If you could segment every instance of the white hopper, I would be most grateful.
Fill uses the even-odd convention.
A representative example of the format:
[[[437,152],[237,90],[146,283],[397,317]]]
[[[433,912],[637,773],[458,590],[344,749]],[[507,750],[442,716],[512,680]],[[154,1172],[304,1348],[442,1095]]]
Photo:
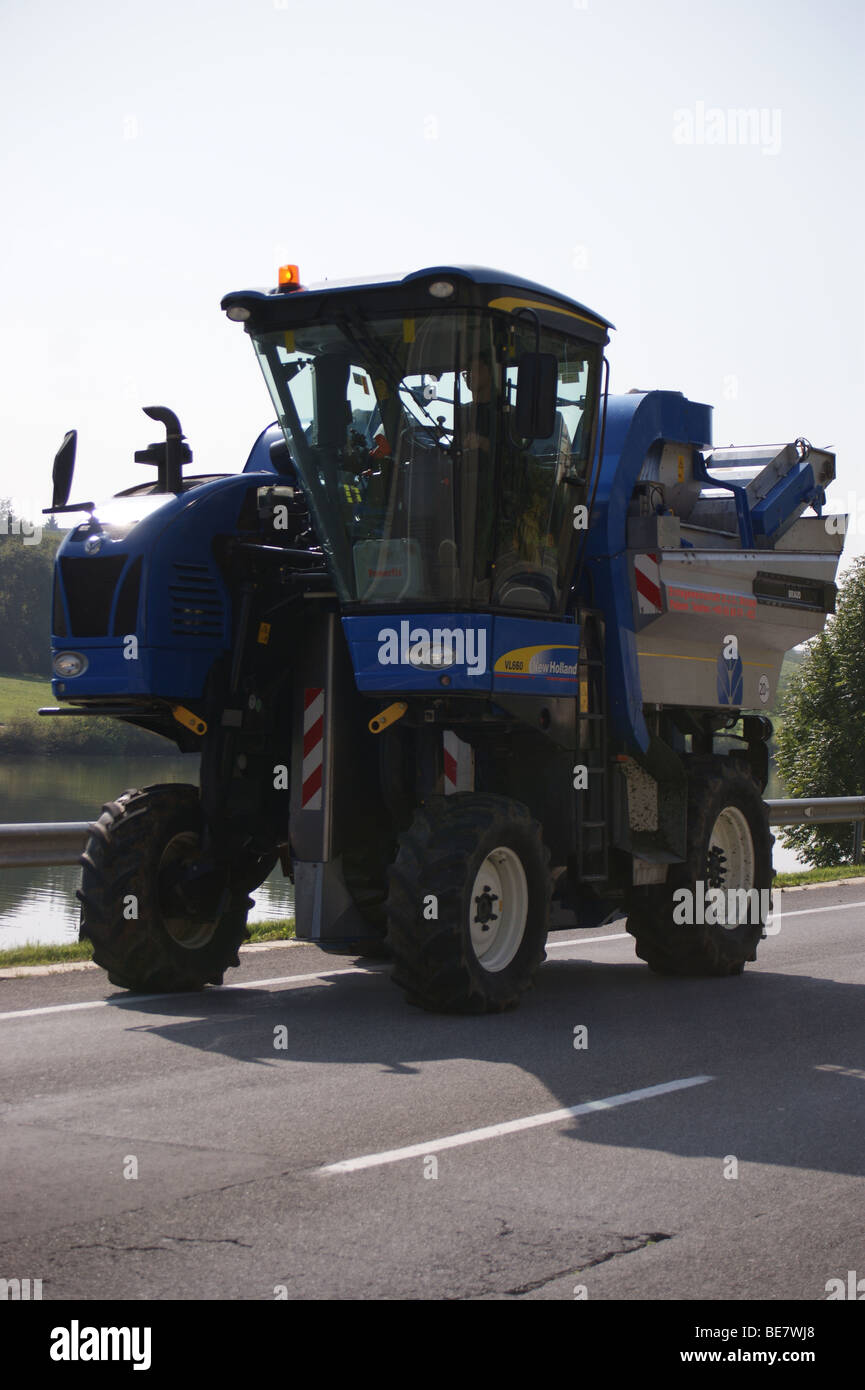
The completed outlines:
[[[692,449],[667,444],[642,485],[655,507],[661,490],[668,514],[632,516],[628,526],[629,567],[633,588],[636,638],[643,702],[653,704],[768,710],[774,705],[781,665],[785,652],[824,629],[825,614],[834,610],[834,580],[844,537],[818,515],[801,516],[805,503],[796,504],[789,516],[783,516],[771,543],[763,536],[749,549],[742,549],[734,500],[708,481],[697,491]],[[767,496],[801,460],[801,451],[793,445],[761,450],[723,450],[729,470],[711,464],[713,473],[746,485],[749,509]],[[834,456],[822,450],[811,450],[815,480],[822,488],[834,477]],[[673,462],[673,485],[664,486]]]

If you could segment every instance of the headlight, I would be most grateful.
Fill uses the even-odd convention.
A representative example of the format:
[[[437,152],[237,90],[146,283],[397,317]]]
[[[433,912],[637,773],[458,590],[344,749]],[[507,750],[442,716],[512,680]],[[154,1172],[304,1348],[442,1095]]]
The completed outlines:
[[[427,649],[417,652],[413,649],[409,652],[408,657],[409,664],[416,669],[428,671],[432,671],[454,666],[456,662],[456,653],[453,647],[434,644]]]
[[[87,668],[89,663],[84,655],[74,652],[65,652],[57,654],[53,662],[53,670],[56,675],[65,679],[80,676]]]

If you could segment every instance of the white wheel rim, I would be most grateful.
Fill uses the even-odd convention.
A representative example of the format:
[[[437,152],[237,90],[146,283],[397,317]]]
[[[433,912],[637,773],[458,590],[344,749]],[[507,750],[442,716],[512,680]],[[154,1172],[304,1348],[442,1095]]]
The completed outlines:
[[[755,886],[755,868],[756,858],[753,840],[747,819],[740,809],[728,805],[718,816],[710,836],[707,868],[708,880],[706,887],[720,887],[726,894],[731,890],[752,890]],[[733,902],[728,897],[727,906],[727,925],[737,925],[737,920],[731,920]],[[748,915],[741,920],[748,921],[754,920],[747,905],[737,899],[736,908],[743,908]]]
[[[506,968],[516,956],[524,937],[528,911],[528,886],[522,862],[514,851],[505,847],[497,847],[485,858],[474,880],[469,907],[470,938],[476,958],[486,971],[496,973]]]

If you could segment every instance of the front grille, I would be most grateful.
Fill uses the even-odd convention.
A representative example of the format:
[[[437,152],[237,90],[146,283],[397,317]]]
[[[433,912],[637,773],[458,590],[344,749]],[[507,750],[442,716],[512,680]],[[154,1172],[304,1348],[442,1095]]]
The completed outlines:
[[[115,636],[124,636],[137,632],[138,605],[142,571],[142,558],[140,555],[129,568],[119,591],[115,612],[113,628]]]
[[[110,613],[117,582],[126,562],[126,556],[60,558],[60,570],[69,616],[69,633],[64,635],[76,637],[98,637],[107,635]]]
[[[175,635],[188,636],[219,637],[223,631],[223,605],[215,582],[206,565],[199,565],[188,563],[174,563],[174,581],[169,587],[171,599],[172,631]]]
[[[62,588],[57,572],[55,571],[53,586],[53,612],[52,631],[55,636],[60,637],[68,636],[62,598]]]

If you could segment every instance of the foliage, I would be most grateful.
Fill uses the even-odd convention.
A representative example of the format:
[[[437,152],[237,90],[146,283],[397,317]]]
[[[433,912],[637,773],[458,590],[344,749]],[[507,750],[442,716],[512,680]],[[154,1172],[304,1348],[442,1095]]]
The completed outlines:
[[[793,676],[798,672],[805,657],[804,652],[794,648],[785,655],[780,672],[774,708],[776,711],[786,696]]]
[[[786,696],[779,707],[780,723],[776,737],[776,762],[790,798],[865,795],[865,556],[855,560],[839,593],[836,616],[830,619],[824,632],[811,641],[800,669],[792,675]],[[808,857],[817,868],[853,862],[854,824],[810,825],[785,828],[781,833],[782,842]]]
[[[16,755],[41,755],[64,754],[72,756],[83,755],[164,756],[174,751],[174,745],[159,735],[136,728],[120,720],[87,716],[67,716],[41,717],[37,715],[32,718],[14,718],[0,725],[0,752]]]
[[[55,554],[64,534],[56,525],[31,524],[17,516],[9,500],[0,498],[0,671],[8,675],[23,673],[51,676],[51,654],[50,647],[52,580]]]

